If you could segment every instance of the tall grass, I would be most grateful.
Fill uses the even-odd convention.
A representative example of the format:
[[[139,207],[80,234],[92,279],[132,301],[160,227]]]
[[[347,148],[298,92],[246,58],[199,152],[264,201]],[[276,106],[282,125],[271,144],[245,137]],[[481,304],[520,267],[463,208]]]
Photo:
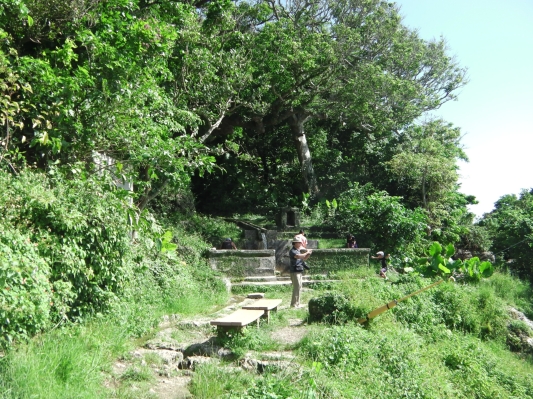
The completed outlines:
[[[247,373],[241,369],[229,369],[220,364],[206,363],[198,367],[195,371],[194,377],[190,389],[191,393],[198,399],[205,399],[222,398],[227,392],[236,391],[243,391],[254,382],[254,375]]]
[[[70,399],[85,398],[89,399],[113,397],[122,398],[150,398],[150,394],[139,389],[139,383],[148,385],[151,371],[140,366],[127,369],[122,375],[115,376],[111,371],[112,363],[118,359],[127,356],[134,346],[132,338],[148,331],[155,326],[163,314],[176,313],[184,315],[201,314],[214,307],[213,298],[224,301],[227,296],[226,292],[202,290],[192,287],[174,300],[167,299],[145,298],[145,302],[140,301],[136,303],[132,301],[117,303],[113,312],[100,320],[96,319],[83,325],[74,325],[43,334],[8,352],[5,357],[0,359],[0,399]]]
[[[53,332],[37,337],[16,350],[11,351],[0,361],[0,372],[2,376],[0,383],[1,399],[21,398],[50,399],[100,398],[106,396],[104,385],[104,371],[109,371],[109,365],[115,359],[131,349],[130,342],[120,325],[96,321],[84,326],[76,326]]]
[[[497,296],[501,298],[510,305],[517,307],[521,311],[525,313],[530,319],[533,319],[533,290],[530,283],[519,279],[506,272],[497,272],[490,278],[482,281],[481,285],[490,287]]]

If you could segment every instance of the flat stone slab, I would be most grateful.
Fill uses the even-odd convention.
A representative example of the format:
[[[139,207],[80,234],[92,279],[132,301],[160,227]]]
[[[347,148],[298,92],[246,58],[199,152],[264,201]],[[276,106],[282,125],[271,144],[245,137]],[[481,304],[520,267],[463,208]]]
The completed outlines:
[[[272,310],[276,308],[281,304],[282,300],[280,299],[260,299],[255,302],[251,304],[243,306],[242,308],[245,309],[255,310],[255,309],[259,310],[268,311]]]
[[[254,299],[259,299],[264,298],[265,293],[251,293],[247,295],[247,298]]]
[[[263,310],[240,309],[224,317],[211,321],[210,324],[212,325],[224,327],[243,327],[259,319],[264,314]]]
[[[281,304],[282,300],[280,299],[260,299],[248,305],[245,305],[241,308],[245,309],[256,310],[254,309],[262,310],[267,319],[268,324],[270,320],[270,310],[277,310],[277,307]]]

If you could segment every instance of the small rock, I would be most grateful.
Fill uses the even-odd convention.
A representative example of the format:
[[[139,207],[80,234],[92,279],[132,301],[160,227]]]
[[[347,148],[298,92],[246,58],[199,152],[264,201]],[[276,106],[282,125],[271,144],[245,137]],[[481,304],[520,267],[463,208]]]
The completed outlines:
[[[251,293],[247,295],[247,298],[254,299],[259,299],[264,298],[265,294],[263,293]]]
[[[181,369],[189,369],[194,371],[197,366],[201,364],[218,362],[218,359],[210,358],[211,357],[195,356],[191,356],[186,358],[182,361],[178,367]]]

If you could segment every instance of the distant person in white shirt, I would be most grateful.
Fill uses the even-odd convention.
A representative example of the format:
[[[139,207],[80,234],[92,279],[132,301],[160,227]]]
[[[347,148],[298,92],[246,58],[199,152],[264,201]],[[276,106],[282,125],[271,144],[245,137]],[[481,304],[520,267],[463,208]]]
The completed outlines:
[[[302,248],[307,249],[308,242],[306,236],[305,238],[305,233],[303,229],[301,229],[297,235],[295,235],[294,239],[297,240],[299,240],[302,244]]]

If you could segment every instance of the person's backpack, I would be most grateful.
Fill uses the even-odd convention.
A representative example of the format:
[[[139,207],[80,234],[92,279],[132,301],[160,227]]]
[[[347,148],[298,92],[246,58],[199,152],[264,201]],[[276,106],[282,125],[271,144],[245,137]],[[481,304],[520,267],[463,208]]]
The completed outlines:
[[[232,242],[230,238],[228,238],[224,241],[223,241],[222,245],[222,249],[232,249]]]

